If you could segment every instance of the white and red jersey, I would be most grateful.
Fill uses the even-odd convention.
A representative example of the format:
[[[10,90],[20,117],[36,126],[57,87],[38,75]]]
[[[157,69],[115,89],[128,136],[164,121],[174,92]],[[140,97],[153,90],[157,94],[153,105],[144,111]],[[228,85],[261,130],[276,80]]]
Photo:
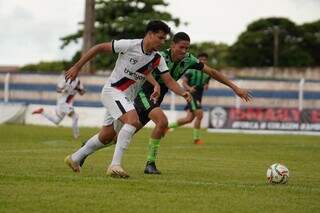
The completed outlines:
[[[155,51],[149,54],[145,53],[143,50],[143,39],[133,39],[131,40],[112,40],[112,48],[114,53],[119,53],[114,69],[110,76],[107,80],[107,85],[115,88],[125,93],[125,94],[131,101],[135,98],[142,85],[146,79],[146,75],[152,71],[157,68],[161,72],[165,72],[169,70],[164,59],[159,52]]]
[[[63,75],[59,79],[57,86],[57,90],[61,91],[61,93],[58,93],[58,98],[57,102],[60,103],[65,103],[72,104],[74,96],[81,90],[84,90],[83,84],[80,81],[78,77],[70,84],[67,84]]]

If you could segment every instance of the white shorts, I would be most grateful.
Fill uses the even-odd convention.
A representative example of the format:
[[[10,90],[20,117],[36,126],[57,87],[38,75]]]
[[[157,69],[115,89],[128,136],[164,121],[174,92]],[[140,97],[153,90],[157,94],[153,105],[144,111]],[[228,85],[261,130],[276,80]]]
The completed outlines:
[[[112,124],[116,120],[128,111],[135,110],[133,101],[129,100],[125,94],[121,91],[110,86],[106,85],[105,85],[102,90],[101,95],[101,99],[102,103],[106,109],[103,125],[108,126]]]
[[[56,114],[61,118],[62,118],[67,115],[73,112],[74,112],[74,108],[73,105],[63,102],[64,103],[58,103],[56,109]]]

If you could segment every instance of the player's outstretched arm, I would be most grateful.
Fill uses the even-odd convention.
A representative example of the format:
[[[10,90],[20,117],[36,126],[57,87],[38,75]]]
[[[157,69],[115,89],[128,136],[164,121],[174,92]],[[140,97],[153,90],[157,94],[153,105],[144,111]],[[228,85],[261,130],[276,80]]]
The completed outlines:
[[[252,97],[252,96],[249,90],[243,89],[239,87],[230,80],[228,78],[218,71],[206,65],[204,65],[203,71],[205,72],[213,78],[221,83],[225,84],[226,85],[232,89],[239,97],[245,101],[250,101]]]
[[[190,102],[192,99],[192,98],[191,94],[181,87],[171,76],[169,72],[167,72],[163,74],[162,73],[161,77],[167,87],[171,90],[176,94],[181,96],[185,98],[186,101]]]
[[[93,58],[99,53],[105,52],[110,53],[112,52],[112,46],[111,42],[107,42],[109,43],[104,43],[98,44],[89,49],[80,59],[80,60],[73,65],[70,69],[66,71],[65,76],[66,80],[70,80],[73,81],[77,76],[83,66],[89,61]]]

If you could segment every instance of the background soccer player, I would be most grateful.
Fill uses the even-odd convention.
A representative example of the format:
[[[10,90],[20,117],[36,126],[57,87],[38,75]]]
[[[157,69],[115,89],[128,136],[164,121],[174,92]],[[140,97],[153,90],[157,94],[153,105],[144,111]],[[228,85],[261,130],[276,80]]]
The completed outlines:
[[[191,93],[193,98],[191,102],[189,102],[185,109],[188,111],[185,117],[179,119],[175,122],[169,124],[169,128],[173,128],[174,129],[185,124],[190,123],[194,120],[193,136],[193,140],[195,144],[203,144],[203,142],[200,138],[199,134],[199,130],[201,126],[201,122],[203,117],[203,111],[201,103],[203,94],[203,92],[207,90],[210,78],[210,76],[200,70],[194,69],[190,69],[186,71],[186,72],[183,78],[182,77],[183,82],[183,86]],[[204,53],[200,53],[198,56],[199,61],[203,63],[203,64],[207,64],[208,58],[208,54]]]
[[[42,108],[40,108],[32,112],[32,114],[40,114],[46,118],[50,121],[57,125],[61,122],[66,115],[72,118],[72,124],[73,134],[74,138],[78,138],[79,136],[78,117],[79,118],[78,114],[75,111],[73,105],[75,95],[78,93],[81,95],[85,94],[85,90],[82,83],[80,82],[79,78],[77,78],[70,84],[66,84],[66,82],[63,76],[59,79],[59,81],[57,87],[57,91],[58,95],[57,104],[55,112],[55,114],[52,114],[48,112]]]

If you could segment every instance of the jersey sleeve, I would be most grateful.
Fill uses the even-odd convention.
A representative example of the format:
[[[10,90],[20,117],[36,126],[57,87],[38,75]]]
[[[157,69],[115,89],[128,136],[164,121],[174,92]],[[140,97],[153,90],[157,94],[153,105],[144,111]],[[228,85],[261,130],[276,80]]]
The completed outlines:
[[[160,62],[157,68],[157,72],[161,74],[163,74],[169,71],[168,67],[165,61],[165,60],[161,54],[160,61]]]
[[[132,40],[124,39],[120,40],[112,40],[112,51],[115,53],[121,53],[119,52],[125,53],[132,45]]]

